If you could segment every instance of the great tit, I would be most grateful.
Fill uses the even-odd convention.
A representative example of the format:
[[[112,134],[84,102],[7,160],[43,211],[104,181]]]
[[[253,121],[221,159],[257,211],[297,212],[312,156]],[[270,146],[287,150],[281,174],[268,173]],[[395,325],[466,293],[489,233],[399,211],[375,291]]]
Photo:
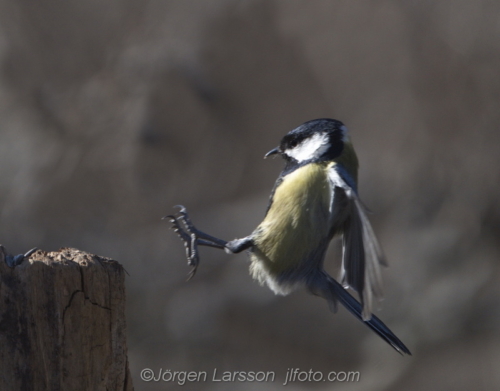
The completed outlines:
[[[249,236],[229,241],[218,239],[199,230],[193,225],[184,206],[177,214],[168,216],[174,229],[185,244],[188,263],[192,268],[188,279],[194,275],[199,263],[198,245],[223,249],[230,254],[248,250],[251,258],[250,271],[252,277],[279,295],[286,295],[300,287],[304,287],[310,292],[327,300],[334,312],[339,302],[400,353],[412,354],[397,336],[378,318],[372,314],[373,302],[381,298],[381,268],[386,262],[367,216],[367,211],[358,197],[357,184],[358,161],[346,128],[342,122],[332,119],[315,119],[302,124],[285,135],[278,147],[271,150],[265,156],[279,155],[285,159],[285,166],[278,178],[272,191],[264,219]],[[343,253],[340,283],[330,276],[324,269],[324,258],[330,242],[335,235],[342,236]],[[357,292],[360,303],[347,291],[348,287]]]

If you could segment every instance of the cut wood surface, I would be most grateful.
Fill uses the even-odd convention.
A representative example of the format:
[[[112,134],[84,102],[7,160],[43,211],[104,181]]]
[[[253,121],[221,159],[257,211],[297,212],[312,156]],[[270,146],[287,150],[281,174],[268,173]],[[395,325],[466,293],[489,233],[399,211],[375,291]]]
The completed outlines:
[[[124,269],[118,262],[67,247],[55,252],[37,251],[15,268],[8,267],[4,260],[6,253],[4,247],[0,248],[0,390],[46,390],[55,391],[94,390],[133,390],[128,364],[126,338]]]

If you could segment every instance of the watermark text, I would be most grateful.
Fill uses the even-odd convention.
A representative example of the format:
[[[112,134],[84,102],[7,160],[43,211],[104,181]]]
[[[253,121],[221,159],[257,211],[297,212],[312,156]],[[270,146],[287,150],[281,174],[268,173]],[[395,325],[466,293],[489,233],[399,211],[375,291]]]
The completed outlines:
[[[221,371],[216,368],[209,372],[205,371],[180,371],[161,368],[155,371],[149,368],[144,368],[140,373],[141,380],[148,382],[166,382],[175,383],[182,387],[185,383],[201,382],[275,382],[277,377],[275,371]],[[359,382],[361,375],[359,371],[333,371],[327,372],[310,370],[303,370],[299,368],[288,368],[284,375],[285,379],[282,385],[285,386],[291,383],[304,382]]]

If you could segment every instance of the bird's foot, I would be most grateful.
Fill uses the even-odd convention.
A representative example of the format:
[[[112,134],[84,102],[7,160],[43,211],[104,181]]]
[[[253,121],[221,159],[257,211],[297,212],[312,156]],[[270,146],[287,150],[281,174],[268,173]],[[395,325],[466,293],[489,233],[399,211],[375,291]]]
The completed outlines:
[[[187,280],[189,281],[195,274],[199,264],[198,242],[198,238],[196,234],[196,229],[190,220],[185,207],[179,205],[180,211],[173,215],[167,215],[162,219],[169,219],[172,224],[171,230],[172,228],[184,243],[186,250],[186,255],[188,264],[191,268]]]
[[[200,231],[194,226],[189,217],[186,208],[181,205],[175,206],[181,209],[179,211],[176,215],[168,215],[163,218],[169,218],[172,224],[172,228],[178,235],[185,245],[188,264],[191,268],[187,280],[189,281],[196,273],[199,263],[199,256],[198,245],[211,245],[203,237],[208,236]]]
[[[172,228],[178,235],[184,243],[186,250],[188,265],[191,266],[191,270],[188,276],[188,281],[192,278],[196,272],[199,262],[199,258],[198,245],[205,246],[221,249],[225,249],[228,242],[224,240],[213,237],[199,230],[194,226],[189,217],[186,208],[181,205],[175,206],[181,209],[179,211],[176,215],[168,215],[163,218],[164,219],[168,218],[172,224]]]

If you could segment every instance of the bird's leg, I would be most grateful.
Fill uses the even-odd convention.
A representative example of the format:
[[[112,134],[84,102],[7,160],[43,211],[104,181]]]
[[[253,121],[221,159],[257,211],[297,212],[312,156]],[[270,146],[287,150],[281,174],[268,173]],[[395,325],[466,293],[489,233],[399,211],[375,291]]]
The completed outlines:
[[[188,264],[192,268],[188,276],[188,280],[192,278],[196,272],[199,262],[198,245],[224,249],[227,241],[213,237],[197,229],[192,223],[188,216],[186,208],[182,206],[178,206],[180,210],[177,215],[168,215],[163,218],[169,218],[172,224],[172,228],[178,235],[184,243],[186,249],[186,253]]]
[[[229,253],[238,253],[246,249],[250,248],[253,244],[251,237],[246,237],[241,239],[237,239],[228,242],[222,239],[216,238],[201,231],[196,228],[191,221],[188,215],[186,208],[182,206],[178,206],[180,210],[177,215],[168,215],[163,218],[169,218],[172,224],[172,228],[178,235],[184,243],[186,250],[186,254],[188,261],[188,265],[192,267],[190,274],[189,272],[188,280],[193,277],[199,264],[199,258],[198,245],[222,249]]]
[[[251,236],[250,236],[239,239],[236,239],[226,243],[226,244],[225,248],[226,252],[235,254],[247,249],[251,248],[254,244],[253,240]]]
[[[201,245],[223,249],[228,242],[224,240],[216,238],[201,231],[196,228],[191,221],[187,213],[186,207],[181,206],[177,206],[181,208],[177,216],[165,216],[175,220],[175,221],[170,220],[174,223],[174,228],[180,228],[179,222],[182,222],[185,228],[183,232],[184,234],[188,233],[191,238],[195,240]],[[179,231],[178,233],[185,242],[186,237]]]

